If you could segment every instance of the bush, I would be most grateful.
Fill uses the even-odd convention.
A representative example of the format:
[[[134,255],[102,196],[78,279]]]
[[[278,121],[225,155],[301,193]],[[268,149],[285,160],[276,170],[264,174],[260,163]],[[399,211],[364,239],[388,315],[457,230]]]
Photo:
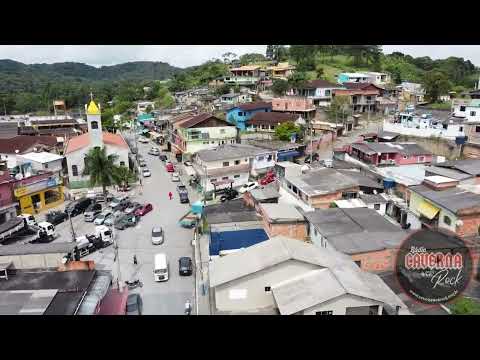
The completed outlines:
[[[453,315],[480,315],[480,304],[478,301],[468,298],[463,297],[459,297],[459,298],[450,304],[449,307]]]

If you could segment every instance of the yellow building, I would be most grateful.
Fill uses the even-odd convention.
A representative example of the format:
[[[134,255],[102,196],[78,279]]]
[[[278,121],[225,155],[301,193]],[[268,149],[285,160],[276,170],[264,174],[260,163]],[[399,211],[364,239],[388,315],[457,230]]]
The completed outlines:
[[[49,177],[27,184],[21,184],[14,189],[14,194],[20,205],[21,213],[31,214],[35,214],[47,209],[58,206],[64,202],[64,190],[61,182],[62,181],[55,177]]]

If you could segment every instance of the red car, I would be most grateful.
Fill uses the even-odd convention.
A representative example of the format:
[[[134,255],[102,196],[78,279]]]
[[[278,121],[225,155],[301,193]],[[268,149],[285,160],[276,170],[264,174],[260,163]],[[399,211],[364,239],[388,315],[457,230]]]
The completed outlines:
[[[146,204],[145,204],[141,207],[135,211],[135,215],[138,216],[143,216],[149,212],[153,210],[153,208],[152,204],[148,203]]]
[[[271,171],[269,171],[265,176],[265,177],[260,180],[260,185],[266,185],[274,181],[275,179],[275,173]]]
[[[166,168],[167,172],[173,172],[175,171],[173,163],[170,163],[170,162],[166,164]]]

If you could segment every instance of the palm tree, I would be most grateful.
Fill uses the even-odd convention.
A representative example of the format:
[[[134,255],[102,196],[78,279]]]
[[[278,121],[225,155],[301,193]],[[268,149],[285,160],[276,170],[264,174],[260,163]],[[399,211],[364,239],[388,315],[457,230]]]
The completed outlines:
[[[115,154],[107,155],[105,147],[96,147],[91,149],[85,157],[85,166],[82,175],[91,177],[89,181],[91,187],[101,186],[105,195],[107,191],[106,187],[116,184],[115,178],[116,168],[115,162],[119,156]]]

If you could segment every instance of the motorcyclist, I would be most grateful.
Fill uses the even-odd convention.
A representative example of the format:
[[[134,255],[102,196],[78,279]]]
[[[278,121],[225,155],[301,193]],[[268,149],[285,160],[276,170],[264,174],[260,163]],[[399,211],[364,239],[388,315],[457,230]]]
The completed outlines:
[[[190,315],[191,313],[191,305],[190,300],[187,300],[185,304],[185,313],[186,315]]]

